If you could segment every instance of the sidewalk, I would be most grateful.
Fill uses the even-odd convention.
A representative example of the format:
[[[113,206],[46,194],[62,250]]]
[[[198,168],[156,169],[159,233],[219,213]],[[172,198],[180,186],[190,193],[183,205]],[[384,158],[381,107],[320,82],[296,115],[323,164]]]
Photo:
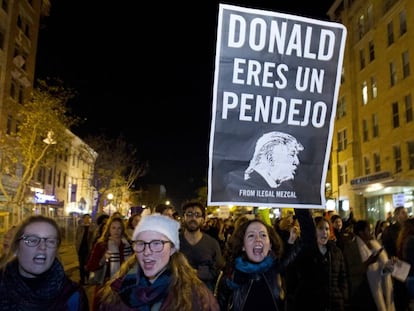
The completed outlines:
[[[77,255],[74,243],[69,242],[67,241],[63,241],[61,246],[60,247],[59,252],[59,256],[61,260],[64,267],[65,271],[73,280],[78,282],[79,280],[79,264]]]

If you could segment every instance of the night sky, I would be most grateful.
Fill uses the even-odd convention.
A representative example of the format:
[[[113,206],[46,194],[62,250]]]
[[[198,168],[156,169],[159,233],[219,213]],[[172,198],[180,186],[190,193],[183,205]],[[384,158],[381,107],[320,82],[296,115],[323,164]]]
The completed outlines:
[[[53,1],[50,16],[44,19],[40,30],[37,55],[36,78],[61,78],[67,87],[75,89],[78,94],[69,104],[74,114],[86,119],[82,125],[72,131],[80,137],[101,133],[114,137],[121,135],[136,146],[141,160],[149,161],[150,173],[136,182],[138,186],[150,183],[157,183],[166,185],[168,197],[178,206],[186,199],[194,197],[196,188],[207,184],[208,157],[217,19],[219,1],[203,0],[188,6],[179,2],[155,3],[118,0],[117,2],[68,0],[63,1]],[[293,14],[327,20],[326,12],[333,1],[323,0],[306,3],[302,0],[276,1],[245,0],[221,2],[230,4]],[[304,9],[311,5],[311,11]]]

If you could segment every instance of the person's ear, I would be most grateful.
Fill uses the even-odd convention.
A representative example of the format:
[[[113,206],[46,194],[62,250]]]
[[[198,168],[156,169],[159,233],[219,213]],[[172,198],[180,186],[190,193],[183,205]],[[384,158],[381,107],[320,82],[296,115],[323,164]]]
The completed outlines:
[[[171,247],[170,252],[170,256],[172,256],[176,251],[177,253],[177,249],[175,247]]]

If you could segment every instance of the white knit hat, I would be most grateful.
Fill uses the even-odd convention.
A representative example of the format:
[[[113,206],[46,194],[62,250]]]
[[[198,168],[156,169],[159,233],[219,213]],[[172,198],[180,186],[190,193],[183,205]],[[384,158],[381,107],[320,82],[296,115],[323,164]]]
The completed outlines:
[[[133,235],[133,240],[137,239],[138,234],[144,231],[153,231],[158,232],[165,235],[174,245],[178,251],[180,247],[179,233],[180,223],[170,217],[166,216],[156,213],[157,214],[144,215],[146,216],[142,217],[137,226],[135,227]]]

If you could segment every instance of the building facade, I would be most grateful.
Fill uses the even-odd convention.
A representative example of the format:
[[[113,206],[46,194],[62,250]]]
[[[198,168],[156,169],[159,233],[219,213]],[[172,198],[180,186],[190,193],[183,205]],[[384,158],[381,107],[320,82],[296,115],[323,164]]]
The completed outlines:
[[[399,205],[407,207],[409,213],[413,213],[414,177],[414,122],[413,118],[414,74],[412,67],[414,63],[414,6],[410,0],[335,0],[328,12],[330,19],[345,25],[348,31],[341,83],[338,99],[327,188],[327,195],[336,201],[336,209],[345,216],[351,206],[357,218],[364,218],[373,221],[386,218],[386,214]]]
[[[41,18],[49,15],[50,5],[49,0],[0,0],[0,139],[10,139],[18,130],[19,119],[17,112],[17,107],[31,98],[35,79],[35,69],[38,38]],[[64,142],[53,142],[65,145],[64,152],[56,152],[54,161],[37,169],[25,195],[24,205],[20,214],[33,213],[39,213],[54,216],[64,216],[74,212],[79,213],[91,212],[95,203],[96,192],[92,185],[93,171],[97,153],[71,132],[67,131],[69,140]],[[7,219],[7,203],[4,199],[4,194],[0,192],[0,225],[5,230],[10,225]],[[7,191],[12,193],[17,181],[13,183],[4,183]],[[4,179],[3,165],[0,160],[0,178]],[[19,215],[19,219],[25,215]]]

